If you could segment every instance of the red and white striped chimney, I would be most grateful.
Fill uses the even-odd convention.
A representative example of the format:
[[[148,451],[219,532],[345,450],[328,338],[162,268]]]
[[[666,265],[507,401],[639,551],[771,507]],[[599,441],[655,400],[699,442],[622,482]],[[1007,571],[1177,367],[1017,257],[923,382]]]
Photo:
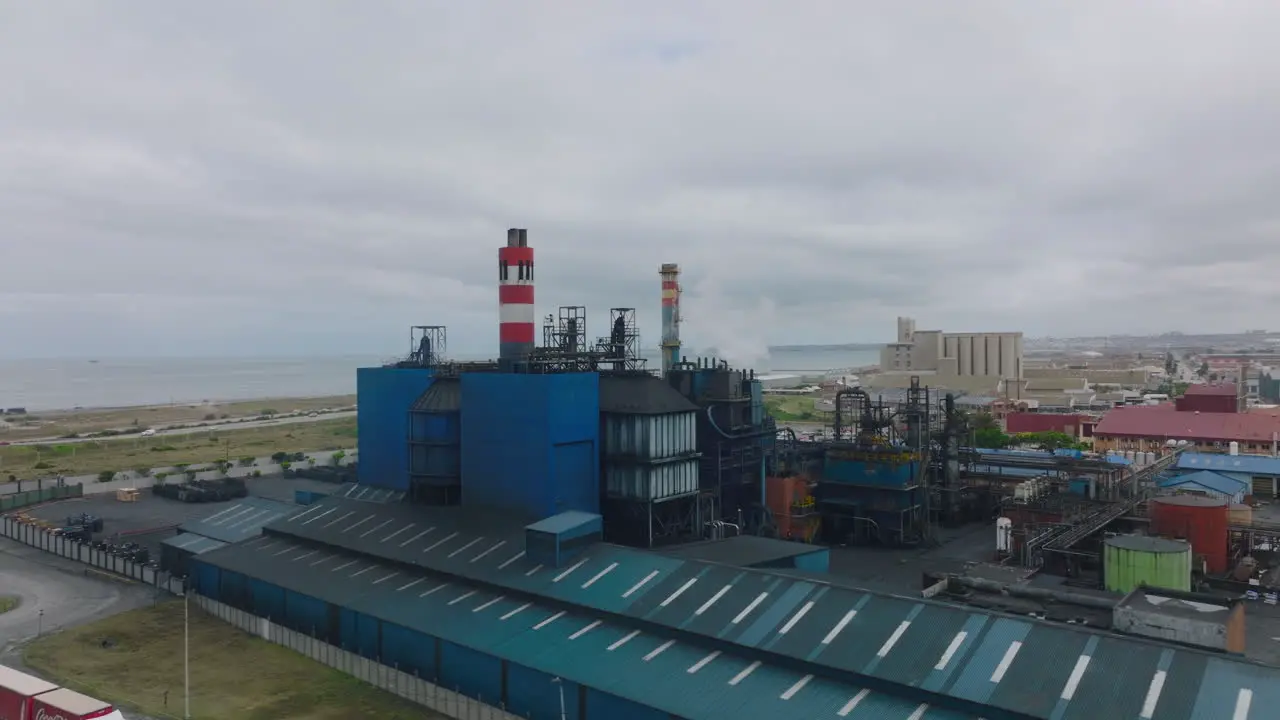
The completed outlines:
[[[501,360],[517,360],[530,356],[535,346],[534,252],[527,244],[527,229],[508,229],[507,246],[499,248],[499,285],[500,349],[499,356]]]

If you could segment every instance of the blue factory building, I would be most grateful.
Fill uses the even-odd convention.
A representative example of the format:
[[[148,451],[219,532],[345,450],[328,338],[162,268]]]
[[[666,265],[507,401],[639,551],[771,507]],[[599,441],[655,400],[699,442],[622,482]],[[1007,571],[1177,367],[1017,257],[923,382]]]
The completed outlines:
[[[192,587],[197,593],[535,720],[561,718],[557,677],[566,692],[565,717],[581,720],[691,720],[804,718],[924,720],[1149,718],[1153,720],[1205,720],[1226,716],[1258,720],[1280,700],[1280,670],[1226,655],[924,600],[879,594],[755,569],[599,543],[597,518],[588,513],[567,512],[525,529],[498,513],[467,508],[367,502],[332,496],[267,525],[259,537],[193,556]]]

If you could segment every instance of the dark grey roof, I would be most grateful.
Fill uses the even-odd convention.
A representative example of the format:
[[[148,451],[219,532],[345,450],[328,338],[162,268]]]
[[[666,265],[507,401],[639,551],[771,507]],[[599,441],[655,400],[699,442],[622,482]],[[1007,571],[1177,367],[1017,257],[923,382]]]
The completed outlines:
[[[604,413],[653,415],[692,412],[696,412],[698,407],[660,379],[651,375],[617,375],[601,374],[599,385],[599,397],[600,411]]]
[[[432,383],[412,405],[411,412],[458,412],[461,408],[462,391],[460,378],[452,377],[436,378]]]
[[[235,501],[229,506],[202,519],[183,523],[179,528],[182,533],[191,533],[227,543],[234,543],[260,534],[263,527],[268,524],[302,509],[301,506],[258,497],[248,497]]]
[[[699,560],[744,567],[758,566],[798,556],[828,550],[824,547],[801,543],[755,536],[745,535],[662,548],[663,553],[689,560]]]

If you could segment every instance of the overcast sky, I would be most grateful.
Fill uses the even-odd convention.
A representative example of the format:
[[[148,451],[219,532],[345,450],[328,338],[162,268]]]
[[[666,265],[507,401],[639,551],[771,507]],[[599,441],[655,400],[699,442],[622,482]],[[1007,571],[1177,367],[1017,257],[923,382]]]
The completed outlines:
[[[1275,49],[1280,1],[1053,2],[556,1],[532,2],[6,2],[0,6],[0,348],[2,356],[371,353],[402,350],[410,324],[445,324],[457,353],[497,351],[496,251],[509,227],[526,227],[537,254],[539,314],[564,304],[588,305],[591,335],[603,333],[609,306],[638,306],[646,345],[658,343],[659,263],[683,265],[686,343],[731,350],[764,344],[888,341],[899,313],[949,330],[1022,330],[1031,335],[1247,329],[1274,325],[1280,290],[1280,53]]]

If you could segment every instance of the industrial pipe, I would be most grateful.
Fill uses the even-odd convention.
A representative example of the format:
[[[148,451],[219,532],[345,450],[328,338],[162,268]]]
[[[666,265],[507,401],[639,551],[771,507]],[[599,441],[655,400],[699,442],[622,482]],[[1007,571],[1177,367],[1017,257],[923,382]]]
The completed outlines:
[[[1042,600],[1048,600],[1108,610],[1114,609],[1118,601],[1090,596],[1039,588],[1011,585],[983,579],[952,575],[947,575],[948,583],[954,582],[960,585],[974,589],[1017,597]]]

